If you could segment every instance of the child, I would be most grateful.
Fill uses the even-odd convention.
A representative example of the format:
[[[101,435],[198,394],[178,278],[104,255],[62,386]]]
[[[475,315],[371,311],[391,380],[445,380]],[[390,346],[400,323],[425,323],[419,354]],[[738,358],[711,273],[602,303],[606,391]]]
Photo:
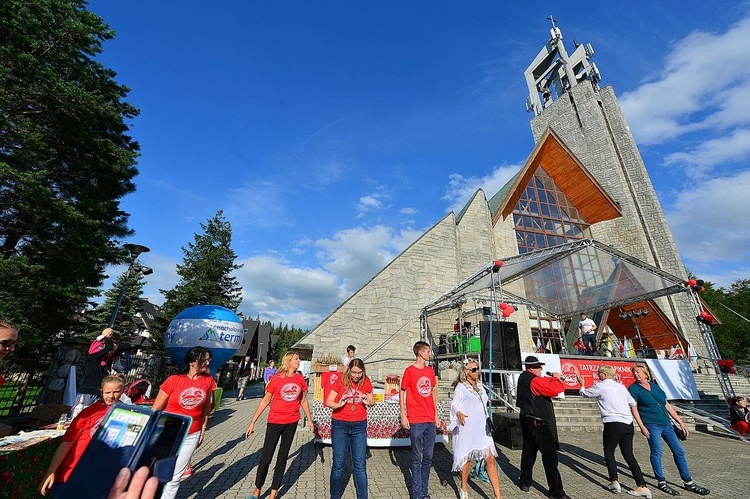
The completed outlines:
[[[581,355],[585,355],[586,351],[586,349],[582,339],[579,338],[574,344],[574,348],[578,349],[578,354]]]

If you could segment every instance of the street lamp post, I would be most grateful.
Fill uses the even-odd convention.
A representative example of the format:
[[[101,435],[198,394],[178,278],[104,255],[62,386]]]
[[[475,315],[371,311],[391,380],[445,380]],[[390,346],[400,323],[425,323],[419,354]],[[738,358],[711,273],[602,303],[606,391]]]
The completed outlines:
[[[109,328],[113,328],[127,285],[130,273],[133,270],[140,272],[144,275],[148,275],[153,273],[153,269],[144,266],[137,263],[140,254],[151,251],[148,247],[136,244],[127,243],[122,246],[130,253],[129,262],[126,273],[125,279],[120,290],[113,312],[108,325]]]

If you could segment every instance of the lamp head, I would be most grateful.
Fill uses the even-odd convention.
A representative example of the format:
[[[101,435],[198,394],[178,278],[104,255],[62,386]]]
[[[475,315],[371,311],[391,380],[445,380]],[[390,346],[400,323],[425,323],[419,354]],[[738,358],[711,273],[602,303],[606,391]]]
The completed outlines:
[[[123,246],[130,254],[131,258],[134,260],[138,258],[140,254],[150,251],[150,248],[142,245],[129,243],[125,243]]]

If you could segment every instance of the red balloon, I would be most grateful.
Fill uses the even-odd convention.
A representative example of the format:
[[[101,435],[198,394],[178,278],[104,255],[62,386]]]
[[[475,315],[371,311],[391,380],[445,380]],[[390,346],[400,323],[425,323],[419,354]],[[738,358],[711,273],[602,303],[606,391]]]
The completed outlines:
[[[503,266],[503,261],[501,260],[495,260],[494,262],[494,266],[498,267],[498,268]]]
[[[689,280],[688,281],[688,285],[692,287],[693,285],[694,287],[697,283],[698,282],[694,279],[691,279]]]
[[[506,308],[502,310],[502,313],[503,317],[507,318],[508,317],[512,314],[513,310],[511,307],[506,307]]]
[[[502,302],[499,304],[499,308],[502,310],[504,310],[508,308],[508,304],[504,302]]]

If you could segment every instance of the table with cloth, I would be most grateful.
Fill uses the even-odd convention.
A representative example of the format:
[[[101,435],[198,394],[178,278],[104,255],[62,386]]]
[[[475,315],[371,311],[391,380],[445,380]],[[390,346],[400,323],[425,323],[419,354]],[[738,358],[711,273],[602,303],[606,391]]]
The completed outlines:
[[[39,489],[45,472],[55,451],[61,442],[64,431],[46,429],[29,432],[19,435],[10,436],[0,439],[0,497],[27,498],[39,498]]]
[[[410,446],[409,430],[402,427],[400,419],[400,409],[398,403],[382,402],[368,408],[367,441],[369,447],[395,447]],[[324,405],[322,401],[312,401],[311,414],[314,423],[316,443],[331,444],[331,420],[332,410]],[[448,438],[446,427],[446,422],[449,418],[450,412],[450,401],[440,401],[438,405],[438,413],[440,420],[437,431],[436,443],[448,443]]]

